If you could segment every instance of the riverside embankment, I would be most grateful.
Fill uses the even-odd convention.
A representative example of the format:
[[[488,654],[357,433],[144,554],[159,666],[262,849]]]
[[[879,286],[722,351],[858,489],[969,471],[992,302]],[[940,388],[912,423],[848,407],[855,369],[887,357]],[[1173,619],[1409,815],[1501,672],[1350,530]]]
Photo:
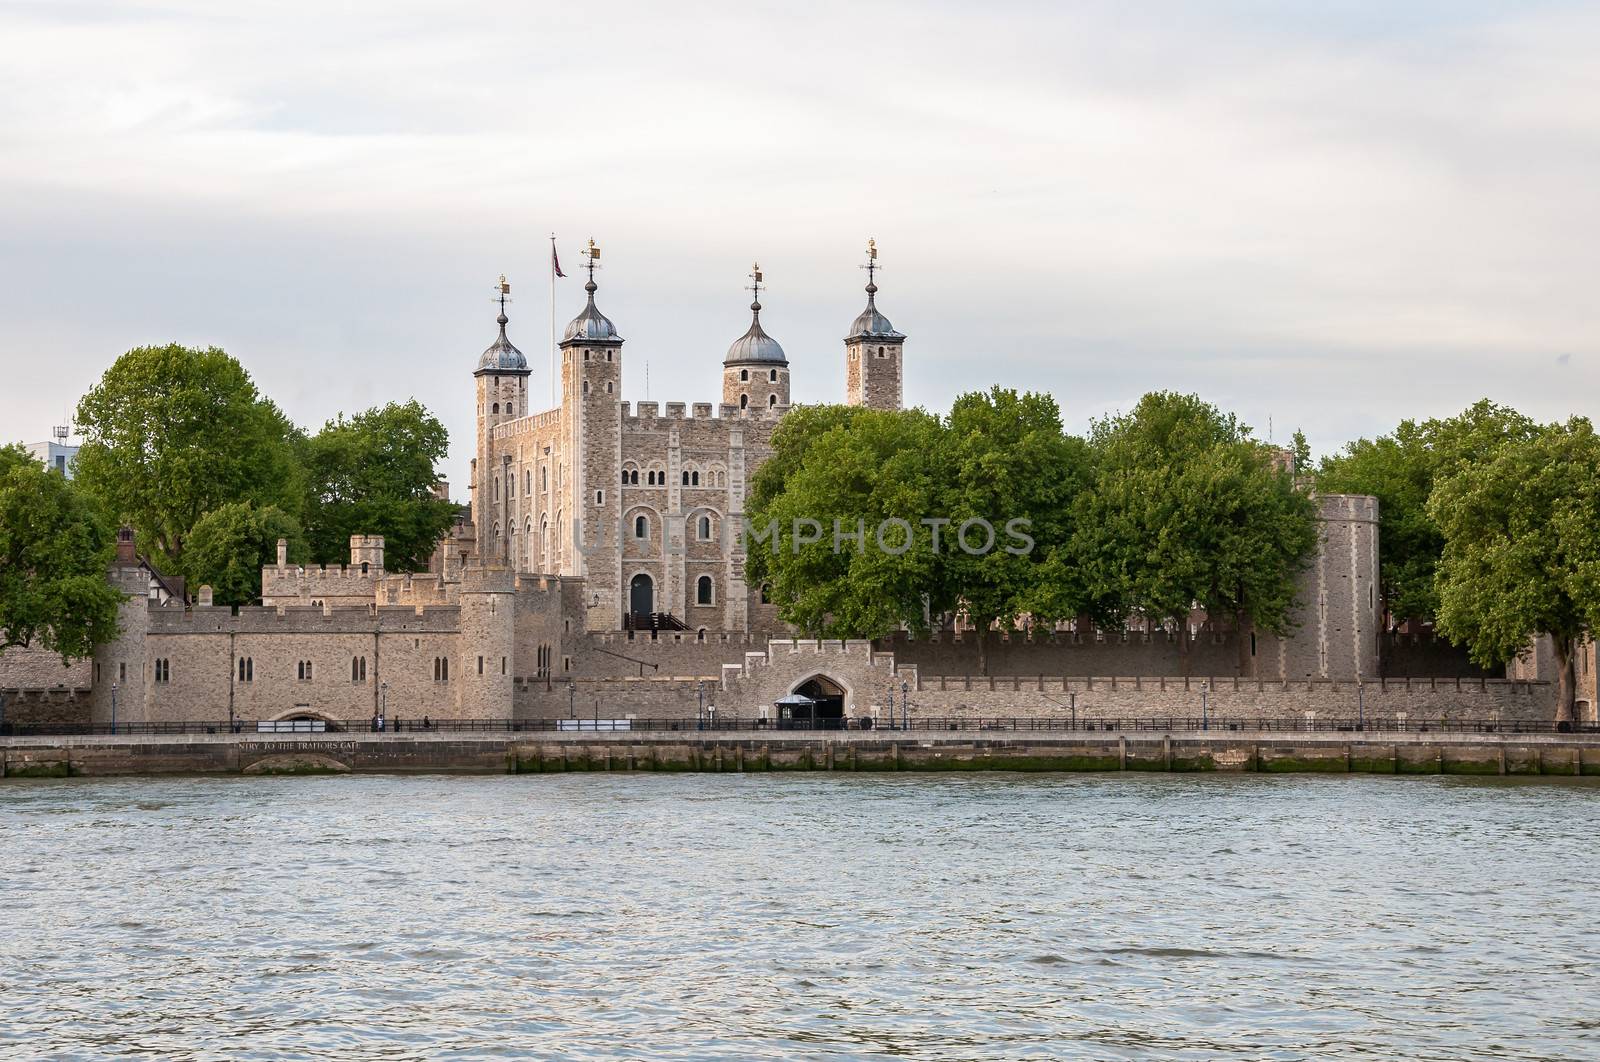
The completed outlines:
[[[1600,776],[1600,735],[1519,735],[1377,732],[1349,735],[1255,732],[1114,735],[994,736],[845,732],[760,733],[677,733],[391,734],[245,735],[17,737],[0,739],[0,776],[6,779],[161,774],[240,774],[382,772],[546,773],[595,771],[680,772],[845,771],[1078,771],[1440,774],[1451,775]]]

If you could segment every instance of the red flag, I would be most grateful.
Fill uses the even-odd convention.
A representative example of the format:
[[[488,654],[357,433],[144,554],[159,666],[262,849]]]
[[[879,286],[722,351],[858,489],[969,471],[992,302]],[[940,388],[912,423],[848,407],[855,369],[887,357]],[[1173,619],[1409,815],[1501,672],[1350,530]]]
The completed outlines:
[[[566,275],[561,269],[555,245],[552,240],[552,268],[555,277],[565,277]]]

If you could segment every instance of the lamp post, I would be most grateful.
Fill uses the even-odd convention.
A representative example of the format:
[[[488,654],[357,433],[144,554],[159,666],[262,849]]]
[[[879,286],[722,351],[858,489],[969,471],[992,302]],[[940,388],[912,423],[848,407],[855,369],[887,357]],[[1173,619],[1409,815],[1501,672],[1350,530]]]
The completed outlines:
[[[901,686],[901,692],[902,714],[905,726],[905,729],[909,730],[909,687],[907,681],[902,681]]]
[[[891,729],[898,728],[895,710],[895,696],[893,684],[891,683],[888,688],[888,718]]]
[[[697,682],[697,694],[698,698],[697,719],[697,729],[703,730],[705,726],[704,719],[705,713],[704,682]]]
[[[1364,684],[1358,680],[1357,686],[1358,698],[1358,731],[1364,731]]]
[[[117,704],[118,684],[113,683],[111,690],[111,732],[114,736],[116,732],[116,712]]]
[[[567,685],[569,696],[569,718],[575,719],[575,692],[576,690],[575,683],[570,679]]]
[[[1209,682],[1203,682],[1201,687],[1202,699],[1202,731],[1208,730],[1208,702]]]
[[[1071,715],[1071,724],[1072,730],[1076,731],[1076,704],[1075,706],[1076,695],[1076,691],[1069,691],[1069,700]]]
[[[380,718],[387,721],[387,696],[388,682],[380,682]]]

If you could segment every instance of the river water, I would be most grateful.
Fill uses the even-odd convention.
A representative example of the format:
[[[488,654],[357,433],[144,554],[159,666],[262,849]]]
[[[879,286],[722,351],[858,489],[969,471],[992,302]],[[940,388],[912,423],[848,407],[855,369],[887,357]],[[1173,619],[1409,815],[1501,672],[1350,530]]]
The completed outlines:
[[[0,783],[0,1057],[139,1055],[168,1059],[499,1057],[606,1059],[1330,1058],[1541,1059],[1600,1057],[1599,789],[1591,785],[1361,777],[658,775],[75,780]]]

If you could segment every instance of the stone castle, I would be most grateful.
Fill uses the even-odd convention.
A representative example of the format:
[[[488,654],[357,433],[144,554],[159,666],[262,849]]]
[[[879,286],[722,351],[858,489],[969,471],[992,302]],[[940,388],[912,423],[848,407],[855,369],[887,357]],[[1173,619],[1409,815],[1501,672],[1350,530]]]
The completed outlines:
[[[441,542],[426,573],[387,572],[381,536],[352,538],[349,565],[307,568],[288,564],[284,551],[263,572],[261,607],[215,608],[205,587],[191,606],[142,560],[126,531],[110,578],[125,592],[120,636],[75,666],[17,649],[0,658],[0,690],[10,689],[9,718],[139,722],[314,719],[692,718],[708,710],[761,719],[783,695],[799,691],[827,701],[852,720],[912,708],[919,715],[1196,715],[1203,710],[1249,717],[1356,714],[1356,696],[1375,714],[1485,718],[1548,717],[1551,692],[1535,675],[1493,678],[1451,662],[1438,674],[1390,676],[1379,601],[1377,501],[1368,496],[1321,496],[1318,551],[1302,577],[1297,629],[1288,637],[1220,630],[1198,615],[1186,678],[1169,632],[1133,628],[1108,632],[1073,624],[1001,638],[988,676],[975,676],[970,630],[945,629],[931,640],[891,639],[879,644],[793,640],[760,587],[746,584],[741,524],[749,479],[769,454],[773,431],[790,407],[791,364],[761,323],[761,269],[753,269],[750,325],[723,357],[720,402],[623,402],[624,338],[597,306],[591,242],[586,304],[560,338],[560,402],[536,411],[528,361],[509,338],[503,298],[496,337],[473,367],[477,422],[470,511]],[[900,409],[906,339],[876,307],[875,250],[869,246],[867,301],[844,335],[847,404]]]

